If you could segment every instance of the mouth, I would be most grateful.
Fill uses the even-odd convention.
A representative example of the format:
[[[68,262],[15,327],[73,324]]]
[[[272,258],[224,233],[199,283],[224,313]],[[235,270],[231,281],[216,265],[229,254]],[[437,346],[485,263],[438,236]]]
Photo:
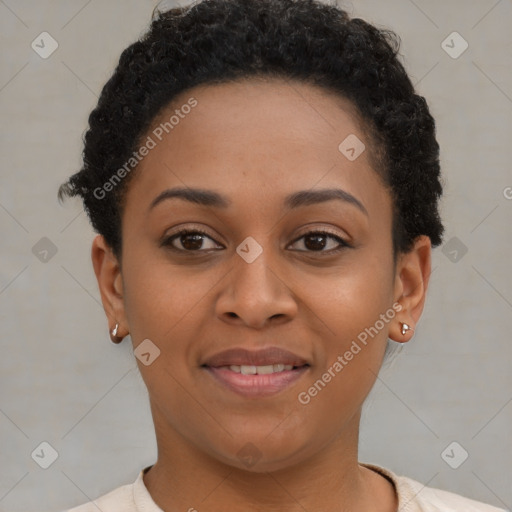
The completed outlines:
[[[245,375],[265,375],[277,373],[280,373],[284,371],[289,371],[303,367],[301,366],[286,365],[281,363],[277,363],[275,364],[263,365],[259,366],[251,365],[233,365],[216,367],[216,368],[225,370],[229,370],[233,372]]]
[[[274,395],[290,387],[300,379],[310,368],[310,363],[295,354],[276,347],[256,351],[250,351],[241,348],[233,349],[219,353],[208,359],[201,366],[214,380],[215,384],[220,384],[222,388],[248,398],[260,398]]]

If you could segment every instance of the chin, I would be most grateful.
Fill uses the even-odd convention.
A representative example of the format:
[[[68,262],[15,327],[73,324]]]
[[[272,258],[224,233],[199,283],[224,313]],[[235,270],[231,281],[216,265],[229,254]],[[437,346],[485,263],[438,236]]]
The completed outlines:
[[[299,439],[290,432],[284,434],[285,439],[276,437],[269,440],[269,430],[265,434],[258,436],[243,436],[243,439],[231,439],[230,446],[222,450],[215,449],[214,457],[229,466],[253,473],[263,473],[279,471],[290,467],[303,461],[308,455],[306,445],[300,443]],[[314,448],[310,443],[310,449]]]

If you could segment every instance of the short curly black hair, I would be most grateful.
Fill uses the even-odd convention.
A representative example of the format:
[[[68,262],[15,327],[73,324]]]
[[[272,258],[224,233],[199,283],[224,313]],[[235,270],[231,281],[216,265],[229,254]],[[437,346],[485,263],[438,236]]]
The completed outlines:
[[[316,85],[351,101],[363,121],[374,147],[370,153],[379,155],[378,173],[391,193],[393,201],[393,252],[408,252],[419,235],[428,235],[433,247],[441,244],[444,229],[438,211],[438,202],[442,192],[438,145],[435,135],[435,122],[423,97],[416,94],[412,83],[398,57],[400,39],[392,30],[377,28],[361,19],[353,18],[337,6],[314,0],[201,0],[184,7],[154,12],[150,28],[142,38],[125,49],[113,74],[103,88],[97,105],[89,117],[89,127],[84,137],[83,167],[59,187],[58,198],[80,195],[95,232],[102,234],[119,260],[121,256],[121,222],[126,189],[137,167],[104,197],[96,193],[130,158],[156,117],[180,93],[200,84],[219,84],[257,76],[291,79]]]

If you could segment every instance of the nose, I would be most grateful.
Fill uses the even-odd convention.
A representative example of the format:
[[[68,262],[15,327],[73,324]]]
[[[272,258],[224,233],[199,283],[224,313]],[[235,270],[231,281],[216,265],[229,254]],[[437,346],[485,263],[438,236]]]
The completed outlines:
[[[286,273],[279,271],[280,267],[268,256],[269,250],[265,250],[253,261],[249,263],[236,253],[234,255],[234,266],[224,281],[224,287],[218,298],[216,305],[216,315],[225,322],[237,325],[243,325],[255,329],[261,329],[271,324],[279,324],[288,322],[297,314],[297,303],[295,299],[290,280]]]

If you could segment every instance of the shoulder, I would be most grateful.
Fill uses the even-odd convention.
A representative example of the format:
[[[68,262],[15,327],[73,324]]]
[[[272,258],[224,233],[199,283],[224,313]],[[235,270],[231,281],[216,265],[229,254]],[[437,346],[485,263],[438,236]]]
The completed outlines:
[[[403,476],[397,477],[401,489],[404,502],[404,510],[408,510],[407,506],[408,502],[416,504],[418,510],[429,512],[458,512],[462,510],[465,512],[507,512],[503,509],[499,508],[466,497],[449,491],[431,487],[427,487],[420,483],[410,478]],[[413,508],[410,510],[417,510]]]
[[[133,496],[133,484],[128,484],[117,488],[92,501],[67,510],[64,512],[97,512],[100,510],[103,512],[136,512]]]
[[[392,471],[375,464],[365,463],[360,464],[379,473],[384,476],[393,483],[398,495],[398,509],[402,512],[507,512],[505,509],[499,508],[444,490],[427,486],[411,478],[404,476],[399,476]]]

